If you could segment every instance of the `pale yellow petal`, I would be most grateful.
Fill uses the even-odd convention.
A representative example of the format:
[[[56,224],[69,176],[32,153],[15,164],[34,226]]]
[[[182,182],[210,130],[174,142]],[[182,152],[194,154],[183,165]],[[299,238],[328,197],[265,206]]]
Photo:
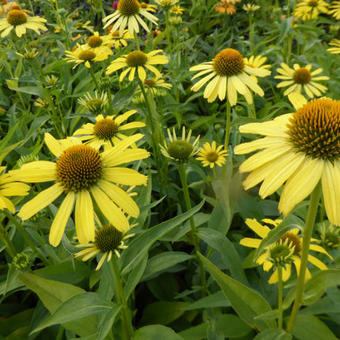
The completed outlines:
[[[258,248],[261,242],[261,240],[260,239],[248,238],[244,238],[240,240],[240,244],[244,246],[254,248]]]
[[[262,238],[262,239],[265,238],[270,231],[270,228],[266,226],[261,225],[256,219],[251,219],[247,218],[245,222],[249,228],[253,230],[256,234]]]
[[[115,167],[113,168],[104,168],[103,171],[103,177],[105,180],[119,184],[132,186],[135,185],[146,185],[147,181],[147,176],[146,176],[142,174],[138,173],[138,171],[132,169],[120,167]]]
[[[328,269],[326,265],[321,261],[315,257],[311,255],[308,255],[308,261],[314,265],[318,268],[322,270],[326,270]]]

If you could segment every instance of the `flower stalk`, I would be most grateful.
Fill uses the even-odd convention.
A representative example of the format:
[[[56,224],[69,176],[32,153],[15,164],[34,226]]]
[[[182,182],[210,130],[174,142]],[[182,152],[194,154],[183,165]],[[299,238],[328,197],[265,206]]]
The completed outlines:
[[[282,329],[283,321],[283,304],[282,306],[283,298],[283,282],[282,271],[282,267],[280,264],[277,269],[278,269],[278,310],[279,314],[278,319],[278,328]]]
[[[307,266],[309,250],[313,229],[315,223],[321,191],[320,182],[314,189],[311,195],[309,208],[303,233],[303,242],[302,249],[301,262],[299,276],[296,289],[296,294],[292,310],[289,321],[287,327],[287,332],[291,332],[293,328],[297,315],[301,305],[304,287],[305,279],[305,275]]]

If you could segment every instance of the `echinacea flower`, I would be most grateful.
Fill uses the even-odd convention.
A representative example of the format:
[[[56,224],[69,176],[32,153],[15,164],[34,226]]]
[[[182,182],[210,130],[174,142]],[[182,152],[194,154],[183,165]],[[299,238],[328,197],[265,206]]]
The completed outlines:
[[[223,0],[219,2],[215,8],[215,12],[219,13],[223,13],[228,15],[232,15],[236,13],[236,8],[234,4],[227,1],[227,0]]]
[[[287,281],[291,275],[291,263],[293,263],[296,269],[297,275],[299,275],[301,262],[300,258],[303,244],[303,238],[299,236],[300,229],[294,228],[285,233],[281,238],[274,243],[269,245],[264,248],[264,252],[256,259],[256,263],[263,266],[264,271],[268,271],[274,267],[275,269],[268,282],[272,284],[278,283],[278,266],[281,266],[282,270],[282,277],[283,281]],[[247,218],[245,222],[247,226],[255,232],[260,238],[249,238],[247,237],[240,240],[240,244],[244,246],[257,249],[260,245],[262,240],[266,237],[271,230],[267,225],[262,225],[255,219],[251,219]],[[316,245],[317,239],[311,239],[312,242],[309,248],[310,250],[325,254],[331,259],[333,259],[324,248],[317,244]],[[322,270],[327,270],[327,266],[314,256],[309,254],[308,257],[308,262],[309,262]],[[280,220],[263,219],[262,222],[277,227],[282,221]],[[306,282],[311,278],[311,273],[307,267],[305,277]]]
[[[284,91],[284,95],[288,95],[293,92],[300,93],[305,92],[310,99],[316,96],[321,96],[327,89],[327,87],[323,85],[318,83],[318,81],[323,80],[327,80],[330,78],[327,76],[320,76],[319,74],[323,71],[321,67],[311,72],[312,67],[311,65],[307,65],[303,67],[295,63],[292,70],[286,63],[281,63],[281,68],[277,69],[277,72],[281,74],[276,76],[273,78],[284,80],[277,85],[278,88],[285,87],[289,87]]]
[[[78,99],[78,103],[86,108],[91,112],[93,113],[97,113],[103,110],[103,109],[107,104],[108,103],[107,94],[104,92],[100,95],[99,96],[96,90],[94,95],[93,97],[90,93],[86,93],[83,97]]]
[[[81,248],[86,248],[75,254],[75,257],[83,257],[81,261],[86,261],[98,254],[102,254],[101,258],[96,268],[96,271],[100,269],[105,261],[109,262],[113,256],[121,257],[119,251],[127,248],[124,241],[134,236],[134,234],[126,234],[120,231],[113,226],[109,224],[100,228],[95,230],[95,237],[93,243],[85,244],[80,244],[76,247]]]
[[[330,14],[337,20],[339,20],[340,18],[340,1],[334,1],[331,3],[330,10],[329,9],[328,14]]]
[[[136,218],[139,214],[139,208],[130,196],[121,186],[146,185],[147,177],[134,170],[120,165],[149,157],[149,153],[145,149],[135,148],[128,148],[134,143],[141,139],[144,135],[138,134],[126,138],[110,149],[101,153],[96,149],[87,145],[83,145],[80,139],[70,137],[63,140],[56,140],[49,134],[45,132],[45,142],[52,154],[57,157],[56,162],[48,161],[37,161],[24,164],[19,170],[11,170],[10,174],[14,180],[33,183],[52,182],[51,186],[37,194],[33,199],[23,205],[17,216],[25,221],[49,205],[59,197],[63,195],[63,200],[52,223],[49,236],[50,245],[58,246],[60,242],[66,226],[75,205],[75,224],[77,236],[80,243],[87,243],[94,240],[95,234],[94,215],[95,217],[94,203],[109,222],[122,232],[126,232],[130,227],[126,214]]]
[[[314,19],[318,18],[319,14],[323,13],[327,14],[329,5],[326,1],[322,0],[302,0],[301,2],[297,4],[296,8],[294,11],[294,16],[299,17],[301,17],[303,21],[307,20]]]
[[[167,10],[171,7],[177,4],[179,0],[155,0],[156,3],[160,6]]]
[[[88,123],[84,125],[79,129],[74,132],[74,136],[81,139],[82,141],[86,141],[86,144],[92,147],[96,148],[100,148],[102,145],[110,147],[118,142],[123,139],[127,137],[124,132],[131,129],[137,129],[145,127],[145,123],[141,122],[135,122],[125,123],[129,118],[137,112],[135,110],[131,110],[117,116],[110,115],[105,117],[101,114],[96,117],[96,124]]]
[[[112,24],[113,24],[111,31],[113,32],[118,29],[122,34],[126,27],[131,35],[135,36],[135,33],[139,33],[139,24],[149,33],[149,29],[142,16],[150,21],[155,24],[157,24],[158,18],[151,14],[150,12],[154,12],[154,7],[146,7],[142,6],[140,2],[136,0],[120,0],[117,6],[117,10],[113,13],[104,18],[103,21],[105,24],[104,29]]]
[[[204,98],[207,98],[208,102],[213,102],[218,96],[220,100],[224,100],[226,96],[231,106],[237,105],[237,92],[243,95],[250,105],[253,101],[253,97],[250,90],[251,90],[261,96],[265,95],[263,91],[252,78],[251,75],[258,76],[264,76],[267,74],[267,70],[260,69],[247,66],[244,62],[243,56],[235,49],[227,48],[218,53],[212,61],[203,63],[190,68],[190,71],[199,71],[192,79],[192,80],[204,75],[204,77],[192,86],[192,90],[196,92],[204,85],[208,83],[204,92]]]
[[[329,44],[330,46],[334,46],[335,47],[331,47],[326,50],[333,54],[340,54],[340,40],[336,39],[333,39]]]
[[[242,163],[240,167],[240,172],[251,172],[243,183],[246,190],[262,182],[259,192],[260,197],[264,198],[274,193],[284,184],[279,203],[279,211],[286,215],[300,202],[306,198],[321,181],[325,209],[329,220],[332,224],[340,225],[340,210],[338,206],[340,199],[340,102],[328,98],[323,98],[310,101],[293,113],[285,114],[267,122],[251,123],[240,126],[240,132],[250,134],[259,134],[265,137],[234,147],[235,154],[246,154],[258,151]]]
[[[214,169],[215,165],[222,167],[221,166],[226,163],[227,150],[223,150],[223,146],[221,145],[217,147],[216,148],[216,143],[214,140],[211,144],[207,142],[199,149],[197,160],[201,161],[203,166],[205,167],[209,166],[209,167]]]
[[[174,5],[176,6],[171,7],[170,12],[171,14],[178,15],[182,15],[185,9],[178,5]]]
[[[323,221],[325,222],[322,222],[319,228],[319,232],[321,237],[321,242],[326,248],[331,249],[335,249],[340,247],[340,226],[336,226],[331,224],[327,221]]]
[[[9,35],[12,30],[15,30],[16,36],[20,37],[25,34],[27,29],[30,29],[40,35],[40,30],[47,31],[47,27],[43,24],[47,22],[47,20],[38,16],[32,16],[34,17],[29,16],[22,10],[18,6],[14,7],[14,5],[8,13],[6,18],[0,19],[0,25],[1,37],[5,37]]]
[[[154,73],[156,77],[161,77],[161,73],[153,65],[168,64],[168,58],[164,55],[157,55],[163,50],[155,50],[148,53],[145,53],[139,50],[137,50],[116,59],[107,67],[106,74],[109,75],[114,72],[121,69],[127,67],[120,75],[119,81],[123,81],[124,78],[129,74],[128,80],[133,81],[136,73],[141,81],[145,80],[147,76],[146,69]]]
[[[84,45],[84,49],[95,52],[98,55],[103,54],[112,55],[113,53],[111,49],[109,48],[112,46],[113,42],[110,36],[106,35],[104,36],[100,36],[98,32],[95,32],[94,34],[87,39],[87,43]]]
[[[74,69],[79,65],[83,63],[85,67],[90,68],[92,63],[95,62],[99,62],[107,59],[110,54],[113,52],[109,49],[102,49],[97,52],[96,52],[92,49],[90,49],[84,45],[79,45],[72,51],[65,51],[66,55],[65,60],[69,63],[73,63],[76,65],[72,68]]]
[[[121,34],[119,30],[117,30],[112,32],[111,32],[107,35],[108,39],[111,43],[111,47],[115,46],[114,47],[115,49],[119,49],[121,46],[125,47],[128,45],[126,40],[131,39],[133,39],[133,36],[127,31],[129,30],[124,30]]]
[[[160,145],[160,149],[162,154],[166,157],[175,161],[179,163],[183,163],[188,161],[192,157],[197,154],[198,150],[198,146],[200,135],[192,142],[190,142],[192,131],[193,130],[189,130],[188,134],[186,136],[186,130],[184,126],[182,128],[182,138],[178,139],[174,127],[171,135],[170,129],[167,130],[169,141],[168,143],[164,142],[164,145]]]
[[[26,196],[31,188],[26,184],[18,182],[14,179],[8,174],[3,173],[6,167],[4,166],[0,166],[0,210],[8,209],[11,213],[15,213],[15,205],[6,197],[19,196]]]
[[[243,10],[249,13],[250,12],[254,12],[260,8],[260,6],[249,3],[245,4],[242,7]]]

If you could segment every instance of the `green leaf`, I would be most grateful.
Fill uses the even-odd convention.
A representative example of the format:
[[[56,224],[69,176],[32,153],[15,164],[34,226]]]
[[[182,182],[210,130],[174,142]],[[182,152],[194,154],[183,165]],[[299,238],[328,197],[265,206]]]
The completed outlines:
[[[166,340],[184,340],[181,336],[177,334],[170,328],[160,325],[150,325],[141,328],[137,330],[134,334],[132,338],[132,340],[161,340],[159,339]]]
[[[45,96],[44,95],[42,90],[40,87],[32,86],[26,86],[24,87],[13,87],[9,88],[13,91],[20,92],[27,94],[34,95],[41,97]]]
[[[109,333],[112,329],[113,325],[118,314],[120,312],[121,306],[117,305],[115,305],[110,312],[107,313],[104,318],[100,323],[98,328],[99,328],[98,336],[97,340],[103,340]]]
[[[82,289],[73,285],[52,280],[45,279],[30,273],[21,273],[17,276],[25,285],[29,289],[36,293],[41,301],[48,310],[52,314],[66,301],[74,296],[85,293],[86,292]],[[87,317],[81,320],[75,321],[69,323],[63,324],[63,327],[81,336],[92,334],[96,331],[97,319],[94,315],[91,317]]]
[[[150,324],[154,323],[166,325],[172,322],[180,317],[185,312],[185,308],[190,303],[186,302],[159,301],[154,303],[147,305],[144,310],[140,323],[144,325],[145,324]]]
[[[302,340],[318,339],[327,340],[339,340],[328,327],[320,320],[317,317],[309,315],[301,315],[301,314],[297,316],[292,332],[292,333],[297,339]]]
[[[102,298],[98,294],[87,292],[89,293],[80,294],[73,297],[69,299],[65,302],[48,318],[41,323],[32,333],[39,331],[47,327],[57,324],[62,324],[83,318],[92,315],[96,314],[105,313],[112,309],[116,310],[120,307],[117,305],[112,305],[112,303],[109,303]]]
[[[269,304],[260,294],[225,274],[207,259],[203,255],[198,254],[206,268],[222,289],[224,293],[230,301],[232,306],[242,320],[244,321],[253,328],[257,328],[261,330],[268,328],[274,328],[276,323],[272,320],[255,320],[255,317],[264,313],[271,311],[271,308]]]
[[[208,228],[201,228],[198,232],[198,236],[208,244],[212,248],[218,252],[227,268],[230,270],[232,277],[246,284],[247,283],[247,279],[244,272],[242,267],[242,263],[237,252],[234,247],[233,243],[224,235],[220,232],[216,230]]]
[[[324,293],[326,289],[335,286],[340,285],[340,269],[327,269],[329,270],[319,271],[305,284],[304,289],[303,300],[303,305],[310,305],[316,302]],[[286,296],[283,303],[283,308],[285,309],[289,308],[289,307],[294,300],[295,296],[295,288],[292,288]]]
[[[284,330],[280,329],[267,329],[261,332],[262,333],[257,334],[254,340],[291,340],[292,338],[291,334],[285,332]]]
[[[153,278],[157,274],[158,274],[164,270],[169,268],[179,263],[192,259],[193,256],[183,252],[178,252],[172,251],[174,252],[167,252],[159,254],[153,257],[149,260],[145,271],[141,281],[144,281]]]
[[[191,310],[222,307],[227,307],[231,306],[231,304],[222,291],[220,291],[216,293],[202,298],[197,301],[196,301],[185,308],[186,311]]]
[[[151,245],[165,234],[181,224],[193,215],[200,210],[204,203],[203,201],[193,208],[186,212],[167,221],[161,223],[143,232],[133,239],[129,246],[122,254],[121,260],[122,264],[123,271],[123,275],[132,269],[132,267],[140,258],[144,256],[144,253],[148,251]]]

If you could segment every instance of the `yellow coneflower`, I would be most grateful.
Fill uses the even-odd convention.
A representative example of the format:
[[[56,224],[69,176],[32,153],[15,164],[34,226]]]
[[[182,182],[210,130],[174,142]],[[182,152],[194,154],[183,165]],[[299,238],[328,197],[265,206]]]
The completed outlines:
[[[99,95],[96,90],[93,97],[90,93],[86,93],[83,97],[78,99],[78,103],[86,108],[91,112],[93,113],[97,113],[103,110],[103,109],[107,104],[108,103],[107,94],[104,92]]]
[[[161,73],[153,65],[168,64],[168,58],[164,55],[157,55],[163,51],[161,50],[157,50],[146,53],[139,50],[131,52],[128,54],[118,58],[111,63],[106,70],[106,74],[108,75],[114,72],[123,68],[128,67],[120,75],[119,81],[123,81],[124,78],[129,74],[128,81],[133,81],[137,70],[138,77],[141,81],[145,80],[147,76],[146,69],[154,73],[156,77],[161,77]]]
[[[223,146],[221,145],[217,147],[215,142],[214,140],[211,144],[207,142],[200,149],[197,155],[198,155],[197,160],[201,161],[203,166],[205,167],[209,166],[209,167],[214,169],[215,165],[220,166],[220,167],[226,163],[227,150],[223,150]]]
[[[243,4],[242,8],[244,11],[249,12],[254,12],[260,8],[260,6],[248,3],[244,5]]]
[[[84,49],[95,52],[97,56],[98,55],[103,54],[112,55],[113,53],[111,49],[109,48],[112,46],[113,42],[110,36],[100,36],[98,32],[95,32],[94,34],[87,39],[87,43],[84,45]]]
[[[311,65],[307,65],[303,67],[295,63],[292,70],[286,63],[281,63],[281,68],[277,69],[277,72],[281,74],[274,77],[276,79],[280,79],[284,80],[277,85],[278,88],[285,87],[289,87],[284,91],[284,95],[288,95],[293,92],[300,93],[305,92],[310,99],[316,96],[321,96],[323,92],[327,91],[327,87],[316,82],[322,80],[327,80],[330,78],[327,76],[317,76],[324,70],[321,68],[311,71],[312,67]]]
[[[145,17],[147,19],[153,23],[157,25],[158,18],[150,13],[155,11],[155,7],[148,7],[142,6],[140,2],[136,0],[119,0],[116,11],[103,19],[103,21],[105,24],[104,28],[105,28],[113,24],[111,31],[113,32],[119,29],[120,33],[122,34],[126,27],[131,35],[138,33],[140,29],[139,26],[140,25],[149,33],[149,28],[141,16]]]
[[[126,234],[118,230],[113,226],[109,224],[100,228],[95,231],[95,237],[93,243],[85,244],[80,244],[76,247],[81,248],[86,248],[75,254],[75,257],[83,257],[81,261],[86,261],[98,254],[102,254],[101,258],[96,268],[96,271],[99,270],[105,261],[106,260],[109,262],[113,256],[121,257],[119,251],[127,248],[124,241],[134,236],[134,234]]]
[[[131,110],[117,116],[110,115],[105,117],[101,114],[96,117],[96,124],[88,123],[84,125],[79,129],[75,131],[74,136],[79,138],[83,141],[86,141],[86,144],[95,148],[99,148],[103,145],[106,147],[110,147],[118,142],[123,139],[127,137],[123,132],[132,129],[139,129],[144,127],[146,123],[140,122],[135,122],[125,123],[129,118],[137,112],[135,110]]]
[[[31,188],[26,184],[18,182],[9,175],[4,173],[6,166],[0,166],[0,210],[8,209],[10,212],[15,213],[15,205],[6,197],[19,196],[26,196]]]
[[[31,17],[26,14],[23,10],[21,10],[19,6],[12,6],[12,9],[8,13],[6,18],[0,19],[0,25],[1,37],[5,37],[9,35],[12,30],[15,30],[16,36],[20,37],[25,34],[27,29],[30,29],[40,35],[40,30],[47,31],[47,27],[43,24],[47,22],[46,19],[36,16]]]
[[[203,75],[203,78],[192,86],[192,90],[196,92],[204,85],[208,83],[204,92],[204,98],[208,98],[208,102],[213,102],[218,96],[220,100],[224,100],[227,96],[230,105],[234,106],[237,102],[237,92],[243,95],[248,103],[253,103],[253,99],[250,89],[262,97],[264,94],[263,90],[258,86],[251,76],[265,76],[268,71],[260,68],[249,67],[249,66],[245,64],[243,56],[235,49],[227,48],[218,53],[212,61],[203,63],[190,68],[190,71],[200,71],[191,79],[195,79]]]
[[[329,48],[326,50],[333,54],[340,54],[340,40],[336,39],[333,39],[329,44],[331,46],[335,46],[333,47]]]
[[[303,242],[303,238],[299,236],[300,229],[294,228],[285,233],[278,241],[264,248],[264,252],[256,259],[256,263],[263,266],[264,271],[268,271],[274,267],[275,269],[268,282],[272,284],[278,283],[278,266],[282,266],[282,277],[283,281],[287,281],[291,274],[291,262],[295,265],[297,274],[298,276],[301,262],[300,258]],[[281,220],[262,219],[262,222],[266,223],[266,225],[262,225],[255,219],[246,219],[245,224],[256,233],[261,238],[249,238],[247,237],[240,240],[240,244],[244,246],[257,249],[260,245],[262,241],[268,234],[271,230],[267,225],[276,227],[283,221]],[[308,259],[309,262],[322,270],[327,270],[327,266],[317,258],[309,254]],[[324,248],[316,244],[310,244],[310,250],[325,254],[331,259],[333,259]],[[310,270],[306,269],[305,281],[311,278]],[[317,240],[313,239],[311,240],[315,242]]]
[[[133,36],[127,31],[129,30],[125,30],[121,33],[120,34],[119,29],[108,34],[107,36],[109,40],[110,42],[111,40],[111,47],[115,46],[114,47],[115,49],[119,49],[121,46],[125,47],[128,45],[126,40],[131,39],[133,39]]]
[[[334,1],[331,3],[330,10],[327,12],[330,14],[338,20],[340,19],[340,1]]]
[[[155,0],[156,3],[160,6],[167,10],[171,7],[175,5],[180,1],[178,0]]]
[[[178,5],[176,5],[170,8],[170,13],[176,15],[182,15],[185,10],[185,9]]]
[[[164,156],[177,162],[182,163],[186,162],[192,157],[197,154],[198,150],[198,146],[200,135],[191,143],[190,141],[192,132],[190,129],[186,136],[186,130],[184,126],[182,128],[182,138],[178,139],[174,127],[171,135],[170,129],[167,129],[168,137],[170,142],[164,142],[164,145],[160,145],[161,152]]]
[[[218,13],[222,13],[230,15],[232,15],[236,13],[236,8],[234,4],[227,1],[227,0],[223,0],[219,2],[215,8],[215,11]]]
[[[66,55],[65,60],[69,63],[75,63],[75,65],[73,69],[77,67],[79,65],[83,63],[88,68],[90,68],[92,63],[95,62],[99,62],[107,59],[110,54],[113,52],[109,49],[102,49],[98,52],[97,53],[83,45],[78,45],[74,51],[65,51]],[[110,53],[107,52],[110,51]]]
[[[327,98],[323,98],[310,101],[294,113],[284,114],[268,122],[244,124],[240,128],[241,133],[259,134],[266,137],[250,142],[241,144],[235,147],[235,154],[245,154],[258,151],[241,164],[240,172],[251,172],[243,183],[246,190],[262,182],[259,192],[260,197],[264,198],[276,191],[285,183],[279,202],[279,211],[286,215],[300,202],[309,195],[321,180],[324,204],[329,221],[336,225],[340,225],[340,211],[337,206],[340,201],[340,152],[339,148],[340,138],[339,128],[340,124],[340,102]]]
[[[21,219],[27,220],[38,212],[46,207],[62,195],[65,196],[52,223],[49,236],[50,245],[58,246],[60,242],[66,226],[75,205],[75,222],[77,237],[81,243],[87,243],[94,240],[95,233],[94,218],[94,202],[108,222],[122,232],[126,232],[130,227],[126,214],[136,218],[139,214],[138,207],[121,185],[146,185],[147,177],[132,169],[120,166],[123,164],[146,158],[150,155],[146,150],[138,148],[128,148],[134,143],[141,139],[144,135],[138,134],[126,138],[110,149],[101,153],[95,148],[82,144],[81,140],[74,138],[59,140],[54,139],[50,134],[45,133],[45,142],[49,149],[57,158],[56,162],[46,161],[37,161],[24,164],[19,170],[9,172],[13,179],[31,183],[54,182],[50,187],[42,191],[28,202],[24,204],[18,214]]]
[[[327,14],[329,5],[326,1],[322,0],[302,0],[301,2],[297,4],[296,8],[294,11],[294,16],[299,17],[301,17],[304,21],[306,20],[315,19],[320,15],[318,14],[323,13]]]

